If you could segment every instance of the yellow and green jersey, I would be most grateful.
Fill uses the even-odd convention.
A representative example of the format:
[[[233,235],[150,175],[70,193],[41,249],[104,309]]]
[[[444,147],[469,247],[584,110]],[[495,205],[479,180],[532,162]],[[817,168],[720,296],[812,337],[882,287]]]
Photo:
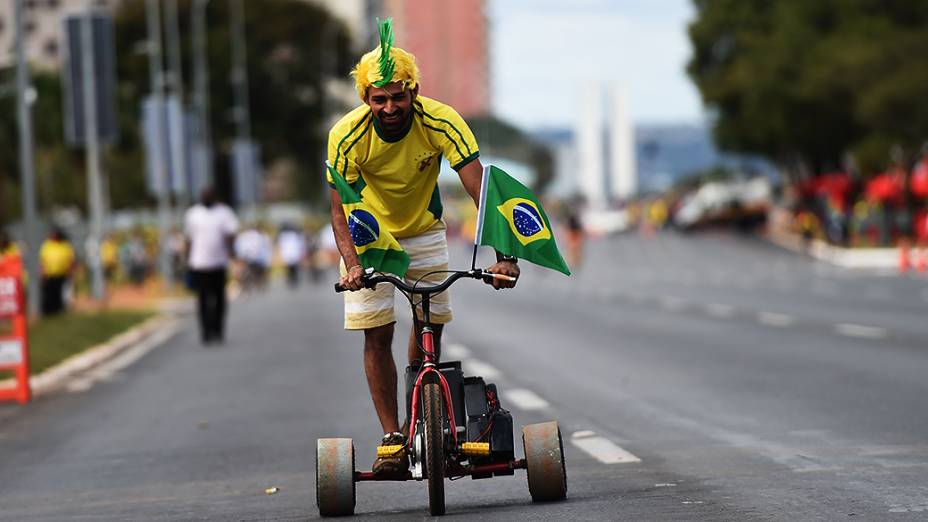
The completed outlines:
[[[442,216],[442,207],[437,183],[442,155],[448,159],[452,167],[457,171],[479,156],[478,146],[472,132],[457,112],[449,106],[420,95],[413,104],[414,113],[410,127],[404,135],[394,139],[385,138],[368,105],[361,105],[342,118],[330,131],[328,141],[328,161],[347,181],[369,207],[377,213],[381,221],[396,238],[407,238],[427,232]],[[327,173],[327,181],[334,188],[332,176]]]

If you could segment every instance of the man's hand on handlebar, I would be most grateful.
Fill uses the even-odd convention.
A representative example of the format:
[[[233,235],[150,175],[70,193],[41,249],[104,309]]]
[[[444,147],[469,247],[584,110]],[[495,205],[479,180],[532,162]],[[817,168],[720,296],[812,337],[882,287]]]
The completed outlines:
[[[505,260],[497,262],[485,270],[488,272],[510,276],[514,278],[518,278],[520,274],[520,270],[517,264],[512,261]],[[509,281],[495,278],[491,280],[485,280],[486,283],[491,285],[496,289],[507,288],[511,288],[515,286],[517,281]]]
[[[347,274],[340,277],[340,284],[345,290],[356,291],[364,288],[363,278],[365,271],[361,265],[354,265],[347,270]]]

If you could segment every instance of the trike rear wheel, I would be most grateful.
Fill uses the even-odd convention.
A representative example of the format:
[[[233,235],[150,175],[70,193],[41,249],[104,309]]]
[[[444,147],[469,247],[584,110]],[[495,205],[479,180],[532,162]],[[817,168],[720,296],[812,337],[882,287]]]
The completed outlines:
[[[443,398],[441,386],[438,382],[431,382],[423,385],[423,415],[425,427],[426,453],[426,470],[428,482],[429,500],[429,511],[432,516],[437,516],[445,514],[444,479],[445,464],[443,426]]]
[[[537,502],[563,500],[567,492],[566,469],[561,435],[556,420],[542,423],[528,425],[523,428],[523,442],[526,461],[528,485],[532,499]]]
[[[316,496],[318,509],[321,516],[339,516],[352,515],[355,507],[356,493],[354,477],[355,467],[355,458],[352,438],[323,438],[317,440],[316,469]]]

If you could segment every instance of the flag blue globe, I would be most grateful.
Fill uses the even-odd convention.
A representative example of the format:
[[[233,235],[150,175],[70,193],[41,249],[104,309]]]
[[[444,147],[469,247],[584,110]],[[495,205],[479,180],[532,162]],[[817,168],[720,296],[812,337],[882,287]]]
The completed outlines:
[[[544,223],[539,213],[532,205],[522,202],[513,207],[513,213],[512,218],[516,229],[523,237],[531,237],[544,229]]]
[[[355,209],[350,212],[348,223],[350,232],[353,242],[358,248],[376,241],[379,236],[379,225],[375,217],[367,211],[359,209]]]

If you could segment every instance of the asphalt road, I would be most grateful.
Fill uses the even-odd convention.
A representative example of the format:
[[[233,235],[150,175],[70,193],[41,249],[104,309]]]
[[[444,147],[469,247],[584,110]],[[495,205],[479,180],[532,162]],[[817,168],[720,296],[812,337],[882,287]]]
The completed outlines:
[[[447,330],[444,359],[461,358],[466,368],[500,384],[504,406],[513,411],[516,426],[557,418],[564,436],[569,486],[567,502],[532,504],[523,473],[487,480],[461,480],[446,484],[447,518],[497,520],[923,520],[928,518],[928,278],[834,269],[750,239],[721,235],[685,237],[668,234],[649,239],[627,236],[590,243],[584,265],[573,278],[527,267],[516,291],[496,292],[472,280],[454,287],[455,321]],[[90,378],[83,385],[24,407],[0,405],[0,520],[315,520],[314,451],[317,437],[353,437],[360,467],[369,467],[379,433],[361,369],[360,334],[341,331],[341,301],[328,284],[245,296],[233,304],[228,344],[220,348],[201,348],[189,319],[169,340],[130,366]],[[402,520],[428,518],[425,483],[359,483],[356,514],[369,519]],[[456,249],[456,266],[470,261],[464,250]],[[403,342],[396,341],[395,354],[404,358]]]

